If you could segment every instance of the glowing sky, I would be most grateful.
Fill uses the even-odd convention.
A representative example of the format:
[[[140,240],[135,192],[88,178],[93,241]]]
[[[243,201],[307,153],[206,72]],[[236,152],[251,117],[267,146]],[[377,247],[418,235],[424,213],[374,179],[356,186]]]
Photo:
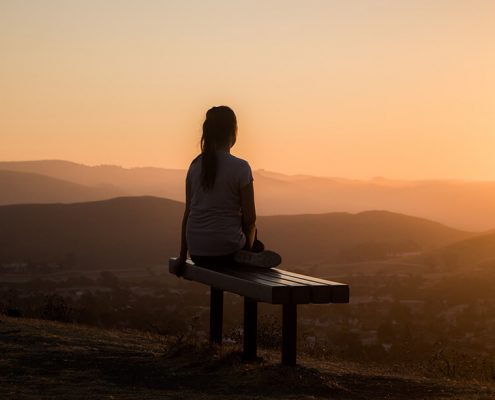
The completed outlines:
[[[149,165],[184,169],[197,151],[203,115],[211,105],[228,104],[238,113],[239,141],[233,153],[249,160],[253,167],[289,173],[352,177],[495,179],[495,1],[446,0],[334,1],[329,0],[281,1],[184,1],[0,0],[0,160],[67,159],[88,164]]]

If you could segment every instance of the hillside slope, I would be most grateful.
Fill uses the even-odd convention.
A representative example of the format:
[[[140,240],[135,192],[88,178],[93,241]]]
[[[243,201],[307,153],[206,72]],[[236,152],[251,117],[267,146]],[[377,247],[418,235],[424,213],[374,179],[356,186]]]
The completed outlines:
[[[160,263],[165,263],[169,256],[175,254],[178,248],[180,219],[183,211],[183,204],[171,200],[148,197],[126,197],[103,201],[83,203],[65,204],[17,205],[0,207],[0,261],[16,261],[25,260],[56,262],[62,262],[67,258],[73,259],[75,264],[84,267],[97,268],[136,266],[144,267]]]
[[[71,204],[15,205],[0,207],[0,262],[35,261],[60,262],[70,257],[77,266],[96,268],[112,268],[128,266],[145,266],[164,263],[171,256],[176,255],[179,248],[180,226],[184,204],[172,200],[150,197],[125,197],[103,201]],[[452,229],[434,222],[383,211],[375,211],[356,214],[338,213],[314,215],[259,217],[260,239],[282,254],[285,263],[306,263],[347,261],[369,259],[382,259],[388,252],[415,251],[432,248],[469,237],[469,233]]]
[[[422,251],[444,245],[468,237],[469,233],[453,229],[441,224],[428,220],[386,211],[368,211],[355,214],[345,213],[334,213],[309,215],[259,217],[259,228],[267,242],[275,249],[283,249],[284,256],[292,262],[304,262],[310,260],[315,262],[328,260],[343,261],[359,261],[365,259],[381,258],[388,253],[394,253]]]
[[[477,266],[483,269],[488,267],[495,271],[495,232],[488,233],[479,235],[450,244],[433,252],[434,255],[439,256],[445,260],[450,260],[451,263],[459,267],[470,267]]]
[[[0,364],[0,397],[4,399],[103,399],[204,399],[236,400],[259,399],[400,399],[441,399],[484,400],[492,399],[495,394],[493,386],[394,374],[360,365],[338,362],[324,362],[302,356],[297,368],[283,367],[278,364],[279,352],[261,351],[262,360],[247,365],[241,362],[238,347],[226,346],[222,349],[177,342],[174,338],[143,333],[113,331],[38,320],[16,319],[0,316],[0,350],[2,357]]]

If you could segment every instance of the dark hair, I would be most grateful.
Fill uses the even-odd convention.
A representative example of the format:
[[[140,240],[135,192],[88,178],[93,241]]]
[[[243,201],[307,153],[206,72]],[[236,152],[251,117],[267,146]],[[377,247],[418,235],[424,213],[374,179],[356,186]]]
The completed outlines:
[[[206,114],[206,118],[203,124],[203,131],[201,139],[201,152],[202,172],[201,181],[203,189],[207,191],[214,186],[217,169],[217,157],[216,150],[222,147],[231,146],[235,143],[237,131],[237,122],[235,114],[232,109],[226,106],[218,106],[210,108]]]

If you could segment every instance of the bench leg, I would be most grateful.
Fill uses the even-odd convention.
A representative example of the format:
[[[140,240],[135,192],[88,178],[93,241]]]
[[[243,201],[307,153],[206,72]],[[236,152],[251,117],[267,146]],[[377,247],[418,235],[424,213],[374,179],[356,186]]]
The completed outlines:
[[[221,344],[222,342],[222,335],[223,313],[223,290],[218,289],[210,286],[210,343]]]
[[[247,361],[251,361],[256,359],[257,353],[257,303],[256,301],[246,297],[244,297],[244,324],[243,347],[243,359]]]
[[[282,333],[283,336],[282,341],[282,364],[292,366],[296,365],[296,354],[297,332],[297,304],[283,304],[283,317],[282,326],[283,324]]]

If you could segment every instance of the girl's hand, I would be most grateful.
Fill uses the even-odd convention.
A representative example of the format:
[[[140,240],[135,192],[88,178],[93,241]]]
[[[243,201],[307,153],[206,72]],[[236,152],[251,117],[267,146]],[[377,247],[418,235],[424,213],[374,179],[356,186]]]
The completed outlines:
[[[185,269],[186,261],[186,257],[180,256],[175,260],[174,267],[175,273],[177,277],[181,277],[183,274]]]

